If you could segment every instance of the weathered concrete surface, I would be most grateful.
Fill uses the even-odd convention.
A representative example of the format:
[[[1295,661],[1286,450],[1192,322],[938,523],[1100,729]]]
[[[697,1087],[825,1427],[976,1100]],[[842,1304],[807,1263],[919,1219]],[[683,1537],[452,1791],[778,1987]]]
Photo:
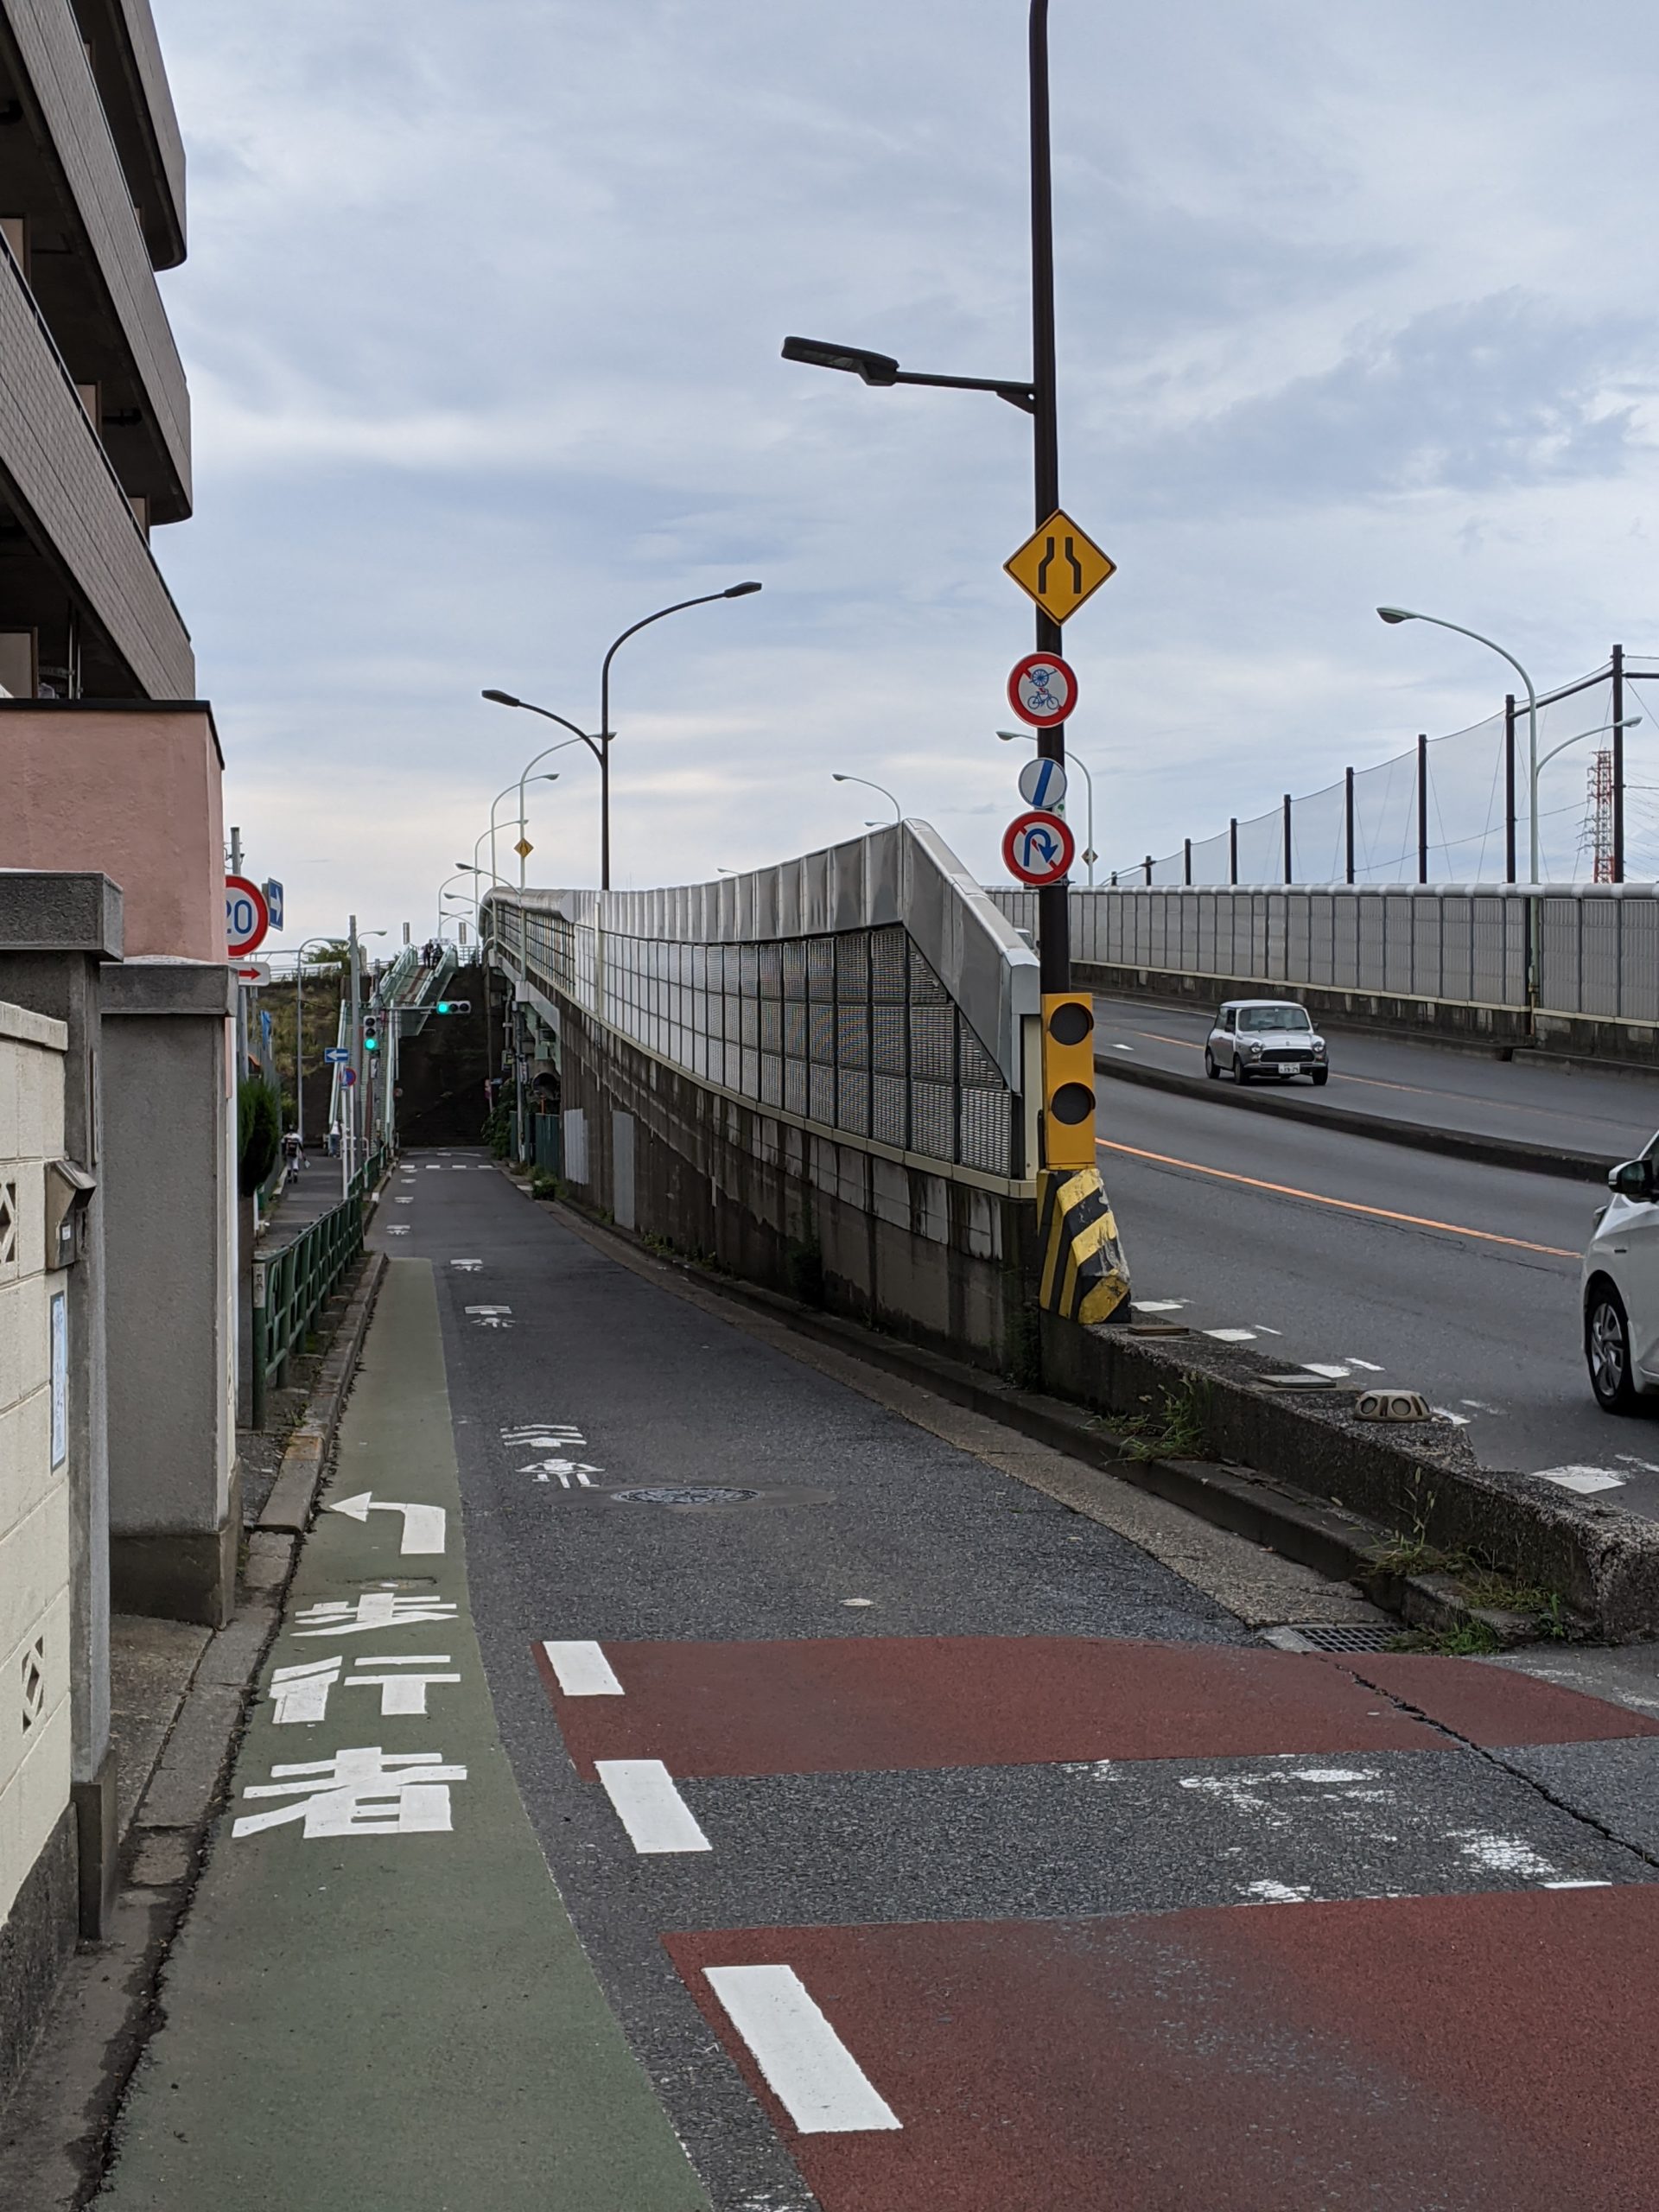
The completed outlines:
[[[1480,1467],[1462,1439],[1441,1427],[1398,1430],[1357,1421],[1347,1395],[1289,1397],[1262,1386],[1271,1364],[1239,1348],[1185,1338],[1175,1344],[1129,1337],[1122,1330],[1080,1328],[1045,1315],[1041,1332],[1045,1385],[1102,1413],[1160,1426],[1172,1406],[1187,1408],[1203,1436],[1203,1456],[1259,1470],[1319,1500],[1331,1500],[1441,1553],[1471,1553],[1524,1586],[1557,1593],[1603,1637],[1618,1639],[1659,1633],[1659,1526],[1611,1506],[1550,1492],[1524,1477]]]
[[[1031,1352],[1027,1300],[1035,1239],[1034,1207],[1028,1198],[802,1128],[776,1113],[741,1103],[653,1059],[565,1007],[562,1019],[563,1107],[586,1116],[587,1175],[565,1171],[578,1198],[644,1236],[658,1237],[748,1279],[992,1368],[1020,1368]]]

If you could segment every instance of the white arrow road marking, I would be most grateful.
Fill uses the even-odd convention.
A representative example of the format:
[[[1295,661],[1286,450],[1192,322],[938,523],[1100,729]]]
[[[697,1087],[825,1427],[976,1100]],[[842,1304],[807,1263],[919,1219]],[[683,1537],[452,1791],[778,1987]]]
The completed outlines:
[[[802,2133],[898,2130],[903,2125],[876,2090],[793,1969],[785,1964],[709,1967],[704,1975],[754,2058],[762,2075]]]
[[[623,1695],[624,1689],[597,1641],[543,1641],[543,1648],[563,1694],[569,1696]]]
[[[447,1510],[431,1504],[377,1501],[369,1491],[330,1503],[327,1509],[365,1523],[371,1510],[401,1514],[404,1518],[400,1551],[403,1555],[442,1554],[446,1549]]]
[[[410,1233],[407,1225],[397,1224],[389,1227],[387,1234],[392,1236],[405,1236]]]
[[[637,1852],[642,1855],[710,1852],[712,1847],[679,1794],[665,1765],[659,1760],[596,1760],[594,1769]]]
[[[1536,1478],[1580,1495],[1590,1495],[1624,1485],[1626,1478],[1592,1465],[1573,1465],[1535,1471]]]

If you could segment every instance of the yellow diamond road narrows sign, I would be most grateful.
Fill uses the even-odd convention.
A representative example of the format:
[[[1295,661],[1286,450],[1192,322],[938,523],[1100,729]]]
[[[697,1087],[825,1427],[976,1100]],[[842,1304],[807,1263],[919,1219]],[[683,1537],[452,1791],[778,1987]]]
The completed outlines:
[[[1056,511],[1005,563],[1006,571],[1053,621],[1064,624],[1115,572],[1116,563],[1062,511]]]
[[[534,849],[529,840],[522,839],[515,844],[514,850],[522,858],[527,858]]]

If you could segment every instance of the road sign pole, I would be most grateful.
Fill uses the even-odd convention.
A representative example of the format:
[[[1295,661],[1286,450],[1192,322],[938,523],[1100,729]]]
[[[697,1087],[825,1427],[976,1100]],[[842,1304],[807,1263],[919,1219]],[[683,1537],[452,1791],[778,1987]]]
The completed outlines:
[[[1030,0],[1029,46],[1034,498],[1033,525],[1039,527],[1060,507],[1058,459],[1048,48],[1048,0]],[[1039,892],[1039,950],[1041,992],[1046,995],[1071,990],[1069,891],[1064,883]],[[1038,651],[1058,655],[1063,641],[1062,626],[1038,607],[1034,639]],[[1064,722],[1037,732],[1038,753],[1063,763],[1065,756]]]

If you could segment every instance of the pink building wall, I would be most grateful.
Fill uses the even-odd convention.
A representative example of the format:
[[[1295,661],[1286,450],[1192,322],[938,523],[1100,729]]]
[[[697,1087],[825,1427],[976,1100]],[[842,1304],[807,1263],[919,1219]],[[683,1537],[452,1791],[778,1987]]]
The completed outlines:
[[[210,709],[206,705],[0,700],[0,868],[103,871],[124,891],[126,957],[156,956],[214,962],[226,960],[221,756]]]

